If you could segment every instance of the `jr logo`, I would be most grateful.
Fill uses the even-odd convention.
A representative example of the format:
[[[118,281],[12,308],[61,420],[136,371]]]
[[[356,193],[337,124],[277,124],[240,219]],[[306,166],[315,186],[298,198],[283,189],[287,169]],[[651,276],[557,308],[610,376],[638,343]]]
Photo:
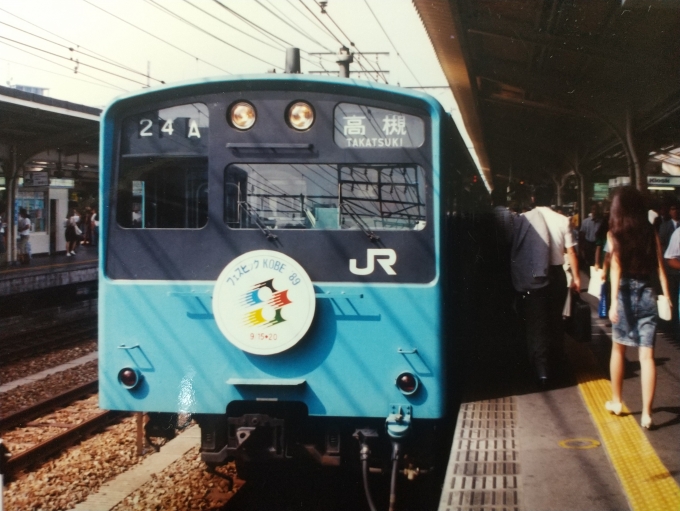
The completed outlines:
[[[373,273],[375,268],[375,259],[379,263],[388,275],[396,275],[396,271],[391,267],[396,263],[397,259],[396,252],[392,249],[367,249],[367,264],[366,268],[357,268],[357,259],[350,259],[350,272],[356,275],[368,275]]]

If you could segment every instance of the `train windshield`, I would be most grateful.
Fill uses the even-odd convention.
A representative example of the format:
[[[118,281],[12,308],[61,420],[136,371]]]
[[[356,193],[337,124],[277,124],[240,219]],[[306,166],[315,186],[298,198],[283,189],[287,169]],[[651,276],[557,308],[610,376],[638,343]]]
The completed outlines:
[[[279,229],[323,229],[330,230],[353,229],[399,230],[423,230],[426,224],[426,189],[425,174],[421,166],[401,164],[390,165],[380,164],[239,164],[230,165],[225,171],[225,190],[224,221],[230,227],[236,229],[258,228]]]
[[[150,156],[122,158],[117,194],[117,220],[119,225],[128,228],[152,228],[197,229],[206,225],[208,216],[208,163],[205,157],[163,157]]]

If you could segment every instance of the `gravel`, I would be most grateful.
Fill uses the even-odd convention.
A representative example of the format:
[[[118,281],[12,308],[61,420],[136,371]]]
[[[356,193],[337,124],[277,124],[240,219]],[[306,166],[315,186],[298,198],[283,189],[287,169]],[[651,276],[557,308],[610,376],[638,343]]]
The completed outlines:
[[[19,473],[14,480],[5,486],[4,503],[6,511],[58,511],[70,509],[100,487],[105,482],[141,462],[145,456],[138,457],[136,450],[136,417],[124,418],[121,423],[108,427],[105,431],[84,441],[41,465],[30,472]]]
[[[32,422],[30,427],[20,427],[4,432],[2,437],[4,442],[11,454],[16,455],[32,447],[37,444],[63,432],[64,428],[59,426],[74,426],[83,422],[100,412],[96,395],[77,401],[65,408],[57,410]]]
[[[11,382],[26,376],[38,373],[46,369],[58,366],[81,357],[97,350],[97,340],[91,340],[72,347],[64,348],[45,354],[21,360],[7,365],[3,365],[0,374],[0,384]]]
[[[5,416],[15,412],[25,407],[30,406],[55,395],[91,381],[97,378],[97,361],[92,361],[82,365],[54,374],[38,381],[23,385],[9,391],[0,394],[0,416]]]
[[[236,478],[236,471],[233,463],[216,468],[214,473],[209,472],[200,458],[199,448],[195,447],[160,473],[152,475],[152,480],[144,485],[120,502],[112,511],[158,511],[173,510],[194,511],[217,510],[223,507],[244,482]],[[228,478],[234,478],[234,488],[230,491],[230,483]]]

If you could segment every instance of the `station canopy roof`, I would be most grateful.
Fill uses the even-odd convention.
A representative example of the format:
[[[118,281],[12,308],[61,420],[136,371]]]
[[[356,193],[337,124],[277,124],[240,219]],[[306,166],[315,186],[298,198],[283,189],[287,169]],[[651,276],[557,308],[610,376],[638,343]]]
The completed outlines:
[[[592,181],[607,181],[610,177],[629,175],[634,155],[624,149],[629,120],[638,161],[650,160],[645,169],[660,172],[662,159],[678,160],[680,139],[680,2],[642,0],[413,0],[457,101],[487,178],[496,183],[506,183],[509,176],[534,182],[551,182],[577,167]]]
[[[32,159],[39,158],[43,167],[54,168],[60,158],[65,166],[72,165],[71,160],[76,161],[76,155],[83,153],[96,154],[98,150],[100,109],[72,103],[14,89],[0,86],[0,142],[17,148],[17,164],[35,168]]]

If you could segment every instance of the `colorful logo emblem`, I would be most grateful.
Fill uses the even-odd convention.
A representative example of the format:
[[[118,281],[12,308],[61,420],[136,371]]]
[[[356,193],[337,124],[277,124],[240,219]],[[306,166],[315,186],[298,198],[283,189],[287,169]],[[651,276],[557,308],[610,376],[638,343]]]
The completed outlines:
[[[213,297],[213,310],[218,326],[229,342],[243,350],[254,354],[269,355],[281,352],[295,345],[306,333],[314,316],[315,304],[315,293],[312,283],[304,269],[290,257],[275,251],[262,250],[246,253],[229,263],[219,276]]]

